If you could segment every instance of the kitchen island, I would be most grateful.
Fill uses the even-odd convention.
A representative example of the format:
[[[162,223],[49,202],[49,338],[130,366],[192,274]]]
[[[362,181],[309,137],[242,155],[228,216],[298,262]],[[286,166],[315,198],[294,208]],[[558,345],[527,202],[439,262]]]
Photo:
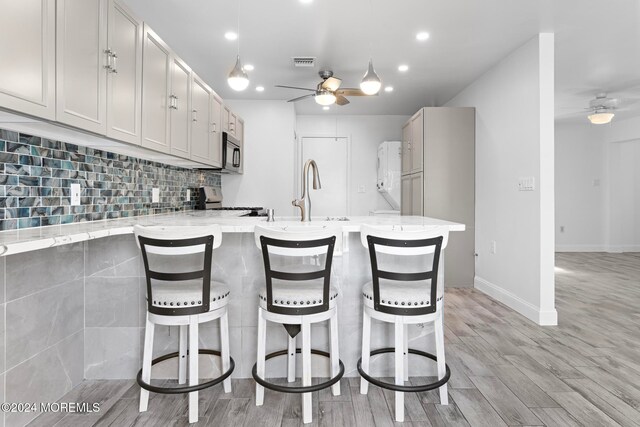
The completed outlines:
[[[231,353],[236,362],[234,378],[250,378],[256,355],[258,291],[264,284],[264,272],[261,254],[254,242],[253,229],[258,224],[280,227],[338,226],[344,235],[333,260],[332,282],[340,288],[339,308],[340,356],[344,363],[346,376],[357,376],[356,362],[360,354],[362,311],[361,287],[370,277],[369,256],[360,242],[359,229],[364,224],[387,226],[446,226],[452,232],[464,230],[464,225],[426,217],[349,217],[347,221],[327,221],[317,217],[310,223],[301,223],[294,218],[276,218],[275,222],[267,223],[265,217],[225,217],[214,211],[190,211],[178,213],[0,232],[0,267],[3,287],[0,319],[3,319],[0,355],[6,355],[0,366],[5,384],[5,400],[11,402],[54,402],[84,379],[134,378],[140,366],[141,348],[146,310],[144,270],[133,234],[133,225],[177,225],[220,224],[223,232],[222,246],[213,253],[213,279],[227,284],[231,291],[229,314]],[[177,350],[177,329],[157,327],[154,356]],[[286,347],[286,333],[280,326],[272,325],[267,344],[267,352]],[[202,326],[200,332],[201,348],[219,348],[214,323]],[[418,339],[431,332],[425,328],[416,327],[409,330],[411,346],[430,350],[432,339]],[[392,343],[392,329],[374,323],[373,348]],[[325,350],[328,346],[327,329],[322,323],[312,328],[312,347]],[[392,356],[382,356],[371,360],[372,373],[387,376],[392,366]],[[172,360],[154,367],[154,378],[175,375]],[[214,374],[218,369],[218,361],[201,356],[201,372]],[[284,358],[270,361],[268,372],[286,376],[285,362]],[[432,372],[429,363],[416,360],[412,367],[425,375]],[[325,375],[327,361],[313,358],[317,375]]]

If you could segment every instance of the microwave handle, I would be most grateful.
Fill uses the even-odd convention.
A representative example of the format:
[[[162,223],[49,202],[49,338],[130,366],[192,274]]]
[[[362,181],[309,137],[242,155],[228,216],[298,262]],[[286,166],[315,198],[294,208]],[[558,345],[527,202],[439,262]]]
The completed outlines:
[[[233,155],[233,167],[240,167],[240,149],[238,148],[234,148]]]

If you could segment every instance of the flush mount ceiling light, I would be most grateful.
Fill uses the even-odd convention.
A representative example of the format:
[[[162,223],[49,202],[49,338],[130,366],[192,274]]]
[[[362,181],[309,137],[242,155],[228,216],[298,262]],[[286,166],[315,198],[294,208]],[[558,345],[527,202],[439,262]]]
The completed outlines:
[[[224,36],[226,39],[232,41],[237,39],[238,37],[237,33],[230,31],[228,32],[226,32]]]
[[[602,124],[606,124],[610,123],[615,115],[612,111],[606,110],[597,110],[592,114],[588,116],[589,121],[593,124],[599,125]]]
[[[237,49],[237,57],[236,62],[234,67],[229,74],[227,80],[229,85],[233,90],[238,91],[242,91],[246,89],[249,84],[249,80],[248,76],[242,66],[240,55],[240,42],[238,38]],[[237,36],[240,32],[240,1],[238,1],[238,9]]]
[[[381,87],[381,81],[379,77],[373,68],[372,59],[370,59],[369,62],[368,69],[363,78],[360,84],[360,88],[365,94],[370,95],[374,95],[378,93]]]
[[[266,89],[262,86],[258,86],[254,89],[259,92],[262,92]]]
[[[404,72],[408,71],[409,67],[408,65],[403,64],[399,66],[398,67],[398,71],[403,72]]]
[[[425,32],[418,32],[416,35],[416,39],[419,41],[424,41],[428,39],[429,39],[430,36],[429,33]]]
[[[384,90],[386,91],[384,92],[391,92],[395,89],[391,86],[386,86]]]
[[[316,92],[315,99],[316,103],[317,103],[324,106],[328,106],[334,104],[336,101],[336,97],[332,91],[325,89],[321,89]]]
[[[254,70],[254,66],[251,64],[245,64],[243,67],[244,70],[247,71],[252,71]]]

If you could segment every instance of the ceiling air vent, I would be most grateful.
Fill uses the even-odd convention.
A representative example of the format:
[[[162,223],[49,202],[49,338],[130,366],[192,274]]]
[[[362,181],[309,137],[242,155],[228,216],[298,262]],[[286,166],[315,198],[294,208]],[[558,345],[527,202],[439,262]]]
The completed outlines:
[[[293,63],[295,67],[314,67],[315,65],[315,57],[293,57]]]

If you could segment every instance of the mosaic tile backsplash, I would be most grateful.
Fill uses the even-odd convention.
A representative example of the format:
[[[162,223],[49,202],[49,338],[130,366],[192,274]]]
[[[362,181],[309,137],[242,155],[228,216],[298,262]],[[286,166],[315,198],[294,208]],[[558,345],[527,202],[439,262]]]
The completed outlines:
[[[218,172],[187,169],[54,140],[0,129],[0,230],[11,230],[61,224],[154,214],[193,209],[195,201],[186,201],[186,190],[204,185],[221,187],[221,178]],[[70,206],[70,186],[73,182],[81,185],[81,205]],[[160,188],[160,203],[151,203],[153,187]]]

